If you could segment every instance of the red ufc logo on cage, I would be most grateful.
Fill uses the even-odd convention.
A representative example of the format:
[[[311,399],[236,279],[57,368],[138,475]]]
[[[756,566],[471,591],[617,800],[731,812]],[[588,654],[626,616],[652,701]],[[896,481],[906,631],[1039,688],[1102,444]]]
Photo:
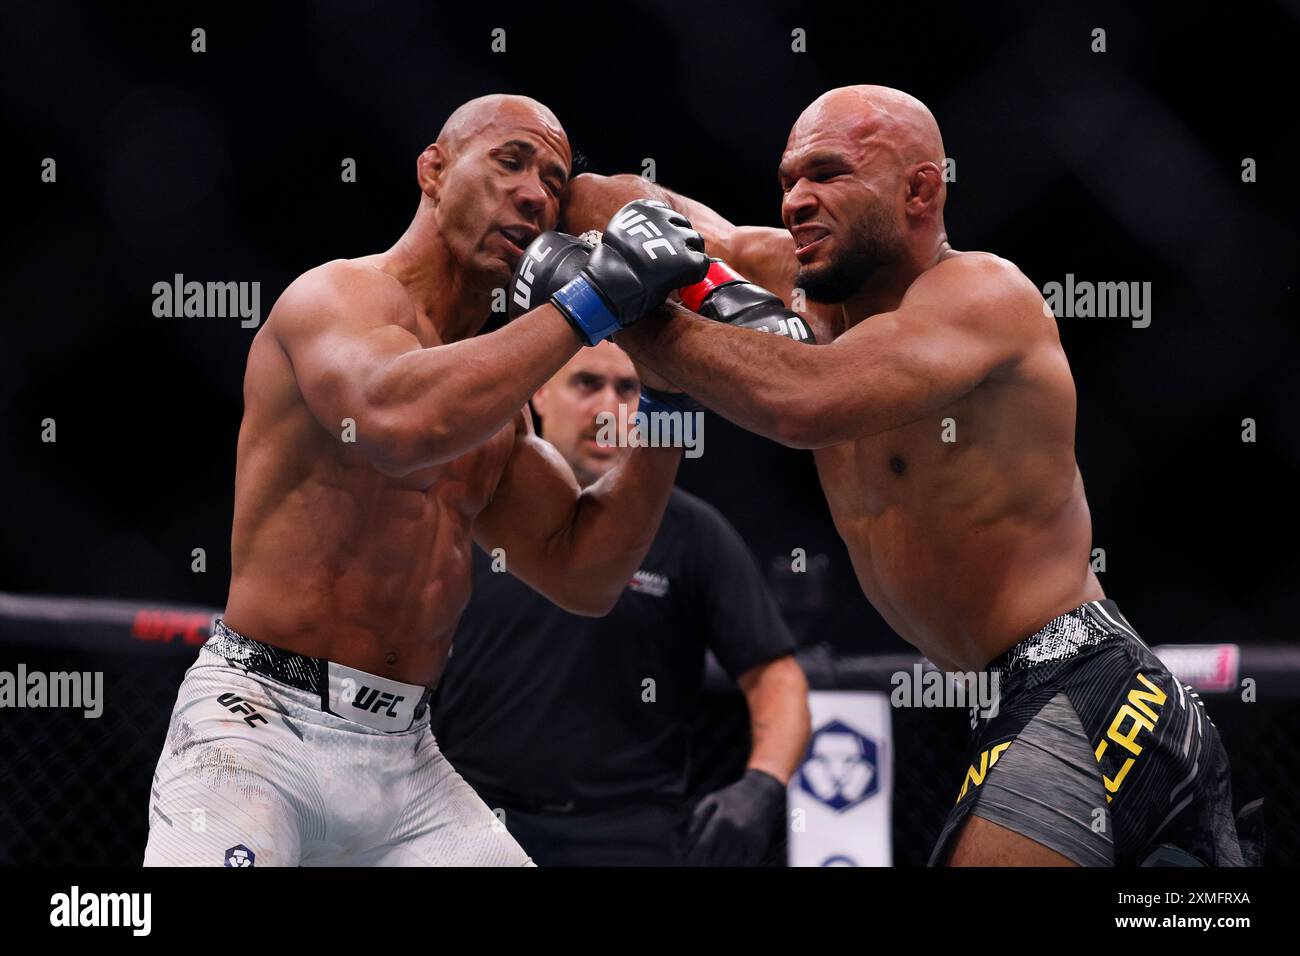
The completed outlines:
[[[208,639],[212,617],[207,614],[186,612],[142,609],[136,612],[131,629],[132,636],[137,640],[170,642],[179,636],[186,644],[201,645]]]

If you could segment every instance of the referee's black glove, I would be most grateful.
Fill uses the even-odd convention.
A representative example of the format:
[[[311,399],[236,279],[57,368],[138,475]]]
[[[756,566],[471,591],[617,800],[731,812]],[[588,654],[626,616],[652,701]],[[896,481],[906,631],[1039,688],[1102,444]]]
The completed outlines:
[[[693,812],[685,840],[685,863],[698,866],[754,866],[761,862],[771,843],[776,822],[784,817],[786,788],[779,780],[760,770],[750,768],[740,780],[704,797]]]

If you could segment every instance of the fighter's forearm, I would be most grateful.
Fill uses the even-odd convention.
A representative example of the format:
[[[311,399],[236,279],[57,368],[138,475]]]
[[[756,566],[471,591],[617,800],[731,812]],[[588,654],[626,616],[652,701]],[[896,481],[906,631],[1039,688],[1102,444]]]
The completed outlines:
[[[559,579],[553,585],[571,592],[571,596],[589,605],[590,613],[603,614],[610,610],[645,557],[658,531],[682,455],[681,449],[640,447],[631,451],[620,464],[580,493],[571,523],[558,535],[554,557]]]
[[[800,447],[800,426],[813,395],[808,384],[818,381],[817,352],[823,347],[797,343],[785,338],[704,319],[676,305],[667,305],[616,335],[615,341],[631,355],[722,416],[748,430],[793,447]]]
[[[724,260],[744,276],[775,293],[790,306],[795,270],[793,239],[785,229],[735,225],[709,206],[638,176],[627,174],[608,176],[584,174],[575,178],[569,185],[561,225],[561,230],[575,235],[591,229],[603,229],[612,215],[628,201],[645,198],[662,201],[683,213],[704,239],[709,256]]]
[[[405,473],[451,460],[474,448],[508,424],[540,386],[582,346],[577,337],[559,311],[548,305],[538,308],[493,333],[446,345],[409,351],[393,359],[370,388],[372,420],[381,421],[388,470]],[[360,421],[360,431],[366,431],[366,421]]]
[[[779,659],[754,669],[742,676],[741,683],[746,695],[750,717],[752,745],[747,767],[762,770],[786,784],[803,758],[809,740],[811,724],[807,698],[807,683],[802,671],[792,656]]]
[[[602,176],[588,173],[576,177],[569,185],[561,221],[561,230],[576,235],[588,230],[602,230],[616,211],[628,202],[638,199],[652,199],[664,202],[686,215],[692,225],[704,238],[709,255],[731,261],[732,239],[738,228],[711,208],[672,191],[640,176],[629,174]]]

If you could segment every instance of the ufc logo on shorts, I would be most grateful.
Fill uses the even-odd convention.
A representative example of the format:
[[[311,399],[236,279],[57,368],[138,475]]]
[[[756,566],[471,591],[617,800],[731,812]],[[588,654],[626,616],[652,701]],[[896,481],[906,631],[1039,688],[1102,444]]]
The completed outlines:
[[[398,717],[397,712],[393,709],[395,705],[405,699],[402,695],[396,695],[386,692],[381,692],[363,685],[352,702],[352,707],[367,711],[373,714],[379,713],[380,708],[386,708],[383,713],[389,717]]]
[[[613,224],[615,228],[630,235],[643,237],[647,240],[641,243],[643,251],[654,261],[658,258],[655,249],[666,249],[669,255],[677,255],[676,251],[667,239],[662,238],[662,231],[644,215],[634,210],[629,210],[620,217],[615,219]]]
[[[534,278],[533,266],[542,262],[552,250],[551,245],[545,245],[527,256],[520,273],[519,279],[515,286],[513,297],[515,302],[526,311],[530,308],[532,285]]]
[[[247,715],[243,717],[245,723],[252,727],[259,723],[268,723],[267,719],[239,696],[228,692],[217,697],[218,703],[236,715]]]

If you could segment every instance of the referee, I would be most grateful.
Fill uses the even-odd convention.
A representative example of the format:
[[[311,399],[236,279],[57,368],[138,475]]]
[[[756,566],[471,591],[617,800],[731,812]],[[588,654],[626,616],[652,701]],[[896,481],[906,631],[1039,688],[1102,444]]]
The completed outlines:
[[[709,504],[674,488],[654,543],[613,610],[603,618],[577,617],[552,605],[476,548],[471,599],[455,635],[452,654],[432,708],[432,728],[446,757],[503,821],[510,832],[540,866],[677,865],[755,865],[770,859],[773,836],[784,823],[786,782],[804,755],[810,727],[806,681],[792,654],[795,647],[754,561],[736,531]],[[616,345],[607,342],[581,351],[532,398],[546,438],[570,464],[580,484],[592,484],[614,465],[623,451],[596,443],[598,413],[624,414],[636,407],[640,386],[633,363]],[[707,649],[746,694],[753,744],[744,776],[701,800],[687,821],[681,821],[689,768],[689,724],[701,693]]]

